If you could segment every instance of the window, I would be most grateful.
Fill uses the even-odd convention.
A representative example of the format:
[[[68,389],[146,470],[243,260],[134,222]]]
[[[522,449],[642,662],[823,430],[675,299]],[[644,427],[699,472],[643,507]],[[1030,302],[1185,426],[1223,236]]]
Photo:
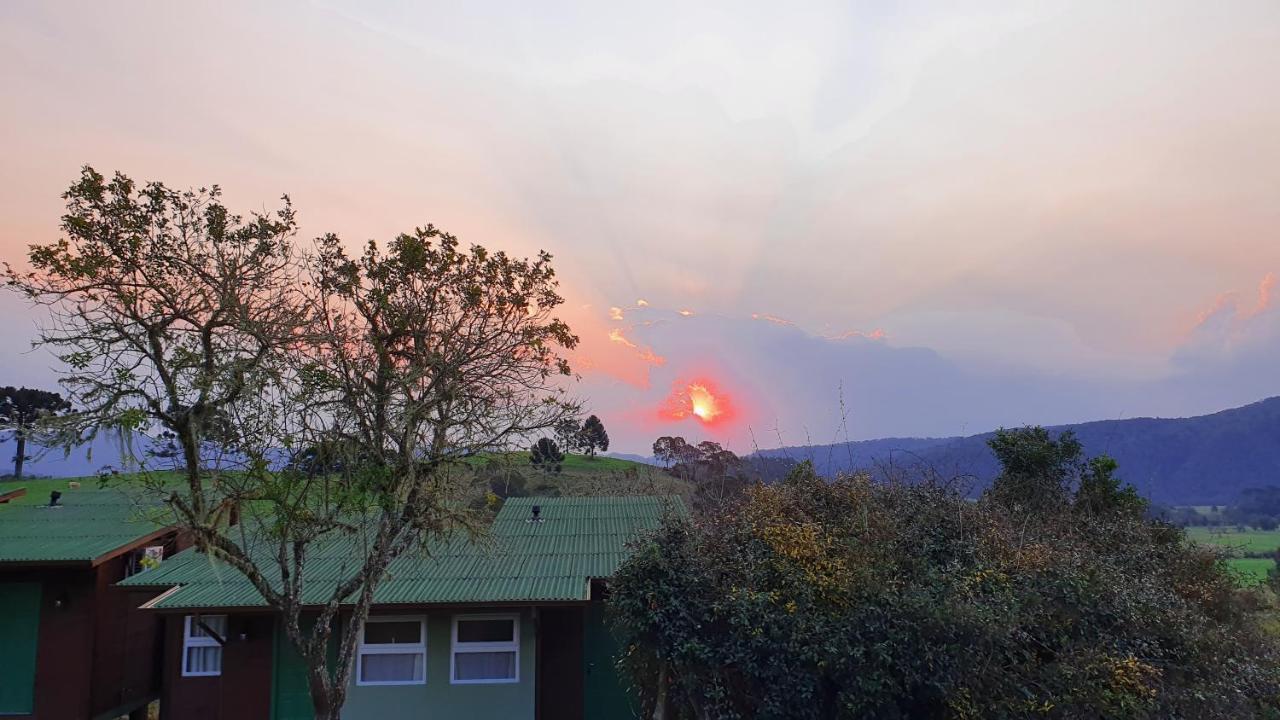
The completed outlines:
[[[164,557],[164,546],[149,546],[144,549],[140,549],[128,554],[125,561],[124,577],[130,577],[138,573],[157,567]]]
[[[186,616],[184,630],[182,675],[187,677],[196,676],[216,676],[221,674],[222,657],[223,651],[222,644],[226,636],[227,617],[223,615],[207,615],[203,616]]]
[[[453,684],[509,683],[519,682],[519,621],[516,615],[475,615],[471,616],[456,616],[453,621],[452,633],[451,680]]]
[[[426,636],[425,617],[378,617],[367,618],[361,636],[358,651],[356,674],[356,685],[400,685],[425,684],[426,648]]]

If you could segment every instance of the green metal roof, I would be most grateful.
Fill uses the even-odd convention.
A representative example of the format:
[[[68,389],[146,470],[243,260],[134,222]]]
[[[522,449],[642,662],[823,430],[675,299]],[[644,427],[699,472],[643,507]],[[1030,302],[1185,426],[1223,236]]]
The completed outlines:
[[[164,528],[163,514],[157,511],[157,506],[115,489],[73,489],[68,487],[58,490],[63,494],[57,506],[49,507],[47,493],[42,498],[29,494],[0,506],[0,563],[59,562],[92,561],[132,544]]]
[[[657,528],[665,514],[686,512],[678,497],[607,497],[515,498],[507,500],[486,537],[475,543],[460,535],[434,543],[424,552],[407,552],[390,565],[388,576],[375,591],[375,604],[449,604],[574,601],[587,601],[590,579],[610,577],[626,557],[626,544],[643,530]],[[159,567],[125,580],[122,585],[177,587],[151,604],[156,609],[265,607],[263,599],[237,571],[192,549],[164,561]],[[321,542],[310,548],[303,593],[304,604],[325,603],[335,586],[357,570],[362,558],[352,542]],[[251,548],[272,581],[279,583],[279,571],[271,555],[273,547]],[[533,505],[541,506],[541,522],[529,522]]]

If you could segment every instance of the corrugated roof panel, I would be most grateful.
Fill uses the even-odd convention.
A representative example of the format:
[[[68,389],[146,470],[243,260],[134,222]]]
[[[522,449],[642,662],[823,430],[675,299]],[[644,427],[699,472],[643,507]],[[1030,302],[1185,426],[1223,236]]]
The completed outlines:
[[[37,502],[29,496],[24,501],[0,505],[0,562],[89,561],[134,542],[168,525],[171,521],[157,503],[145,501],[115,489],[68,489],[64,490],[57,506],[49,506],[46,498]]]
[[[586,601],[590,579],[611,576],[627,555],[627,544],[641,531],[658,527],[665,514],[685,512],[679,499],[652,497],[597,498],[521,498],[507,500],[487,536],[476,543],[460,535],[431,542],[424,553],[408,553],[391,564],[388,578],[375,591],[376,604],[430,604],[573,601]],[[124,581],[126,585],[183,586],[155,603],[160,609],[193,609],[219,607],[259,607],[265,604],[251,585],[232,569],[190,549],[162,563],[160,567]],[[305,572],[304,603],[325,603],[338,583],[358,570],[362,556],[353,542],[318,543],[311,551]],[[267,543],[251,548],[271,582],[279,584],[279,572],[271,558],[275,549]],[[533,505],[539,505],[541,522],[528,522]]]

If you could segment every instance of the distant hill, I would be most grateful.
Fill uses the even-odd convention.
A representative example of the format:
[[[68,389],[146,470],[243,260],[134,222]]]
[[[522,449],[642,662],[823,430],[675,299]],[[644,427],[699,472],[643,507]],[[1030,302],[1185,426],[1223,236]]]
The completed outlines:
[[[631,453],[611,452],[603,453],[603,457],[615,458],[648,465],[659,466],[662,464],[654,458],[655,457]]]
[[[1233,503],[1245,488],[1280,485],[1280,396],[1252,404],[1208,415],[1173,419],[1145,418],[1100,421],[1051,427],[1056,431],[1073,429],[1090,455],[1107,453],[1119,461],[1119,475],[1155,502],[1178,505]],[[973,436],[949,438],[896,438],[807,447],[791,447],[760,451],[762,455],[812,461],[822,474],[869,468],[882,473],[887,465],[910,470],[930,467],[945,477],[972,475],[975,493],[988,485],[999,469],[986,443],[993,432]]]

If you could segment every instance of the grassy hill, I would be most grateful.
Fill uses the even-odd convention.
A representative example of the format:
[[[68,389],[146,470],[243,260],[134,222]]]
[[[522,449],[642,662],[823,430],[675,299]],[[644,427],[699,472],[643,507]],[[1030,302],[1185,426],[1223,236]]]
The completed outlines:
[[[522,485],[519,494],[553,496],[676,494],[688,499],[692,490],[688,483],[673,477],[654,466],[624,459],[600,456],[593,458],[575,454],[567,455],[559,473],[547,473],[532,467],[528,452],[515,452],[476,458],[468,463],[486,482],[496,478],[508,483],[520,481]],[[100,478],[92,475],[72,478],[28,478],[18,481],[8,479],[0,481],[0,494],[18,488],[26,488],[27,494],[15,502],[40,504],[48,502],[50,491],[75,492],[75,484],[86,490],[100,487]],[[112,483],[128,484],[132,476],[126,473],[113,477]]]
[[[492,489],[500,495],[556,495],[575,496],[676,494],[690,500],[692,488],[689,484],[668,474],[658,467],[625,459],[600,456],[594,458],[570,453],[561,464],[559,472],[546,472],[531,466],[528,452],[514,452],[477,459],[474,464],[480,477],[489,483]]]

